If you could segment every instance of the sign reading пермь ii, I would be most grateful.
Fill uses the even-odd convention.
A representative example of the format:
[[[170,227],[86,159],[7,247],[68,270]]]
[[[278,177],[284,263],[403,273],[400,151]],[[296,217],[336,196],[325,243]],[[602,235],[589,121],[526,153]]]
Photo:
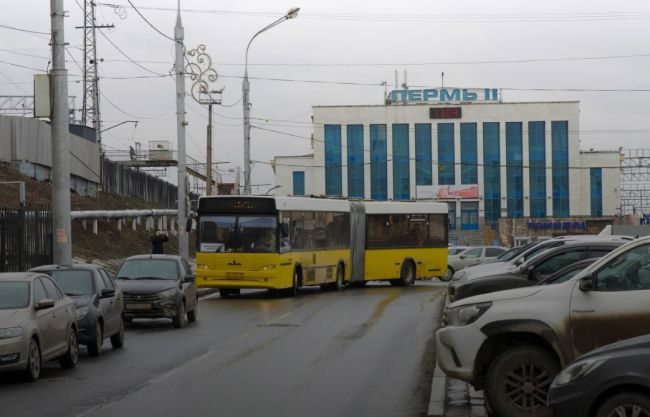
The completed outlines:
[[[416,89],[394,90],[390,92],[389,99],[390,103],[416,103],[421,102],[428,103],[441,102],[439,103],[456,102],[495,102],[499,101],[499,89],[471,89],[449,88],[433,88],[431,89]]]

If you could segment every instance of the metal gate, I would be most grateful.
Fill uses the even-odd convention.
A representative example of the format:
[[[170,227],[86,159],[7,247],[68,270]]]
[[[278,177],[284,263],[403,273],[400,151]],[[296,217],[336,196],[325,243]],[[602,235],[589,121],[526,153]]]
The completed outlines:
[[[40,265],[53,263],[52,246],[52,226],[51,211],[42,210],[10,209],[0,209],[0,272],[10,272],[25,271]]]

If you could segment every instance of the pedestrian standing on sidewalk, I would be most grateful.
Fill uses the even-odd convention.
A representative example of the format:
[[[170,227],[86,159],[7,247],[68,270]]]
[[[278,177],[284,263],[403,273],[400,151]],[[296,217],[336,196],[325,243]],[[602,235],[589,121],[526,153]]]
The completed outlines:
[[[161,231],[163,230],[156,229],[154,235],[150,237],[151,242],[152,246],[152,254],[164,254],[164,243],[168,241],[169,239],[166,231]]]

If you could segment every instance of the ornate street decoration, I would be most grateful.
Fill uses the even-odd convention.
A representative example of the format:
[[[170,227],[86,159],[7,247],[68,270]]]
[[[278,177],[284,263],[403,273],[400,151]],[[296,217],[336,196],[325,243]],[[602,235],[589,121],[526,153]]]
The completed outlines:
[[[188,62],[185,68],[185,72],[190,75],[190,77],[193,83],[191,89],[191,96],[199,103],[203,103],[202,96],[210,95],[209,83],[217,80],[218,76],[217,72],[212,66],[212,58],[205,52],[206,46],[202,44],[186,53]]]

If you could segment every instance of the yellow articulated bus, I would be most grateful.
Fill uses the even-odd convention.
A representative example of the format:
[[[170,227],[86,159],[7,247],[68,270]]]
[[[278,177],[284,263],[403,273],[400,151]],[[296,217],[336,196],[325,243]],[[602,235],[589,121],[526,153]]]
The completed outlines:
[[[324,289],[340,290],[345,283],[360,285],[373,280],[388,280],[394,285],[411,285],[415,279],[442,276],[447,270],[447,208],[445,204],[416,202],[350,202],[346,200],[294,197],[220,196],[199,198],[196,216],[197,224],[197,286],[207,288],[218,288],[224,298],[238,293],[242,289],[261,289],[284,290],[295,296],[302,286],[320,286]]]
[[[350,202],[342,200],[289,197],[236,196],[221,196],[217,197],[201,197],[198,202],[197,217],[197,286],[202,287],[219,288],[221,296],[226,297],[239,293],[240,289],[259,289],[286,290],[295,296],[301,287],[318,285],[325,289],[339,290],[349,278],[350,250]]]
[[[446,204],[433,202],[351,202],[351,213],[353,233],[351,276],[351,283],[363,283],[376,280],[387,280],[393,285],[412,285],[415,279],[439,277],[446,274],[448,250],[448,209]]]

